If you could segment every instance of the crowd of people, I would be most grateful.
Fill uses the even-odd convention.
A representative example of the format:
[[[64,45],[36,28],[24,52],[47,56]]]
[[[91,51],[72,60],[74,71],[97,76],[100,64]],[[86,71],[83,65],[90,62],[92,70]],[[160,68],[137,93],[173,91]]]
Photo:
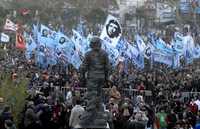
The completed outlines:
[[[196,60],[193,64],[186,66],[179,70],[174,70],[167,68],[160,64],[156,66],[158,68],[146,69],[141,71],[136,69],[130,65],[125,72],[122,61],[120,62],[116,68],[112,70],[108,81],[104,87],[104,98],[103,98],[105,109],[108,115],[108,119],[109,127],[112,129],[152,128],[165,129],[165,128],[172,129],[174,128],[179,129],[195,129],[199,122],[199,113],[200,109],[199,98],[199,94],[185,94],[188,92],[199,92],[199,81],[200,83],[199,69],[200,61]],[[84,104],[85,85],[80,79],[80,73],[69,64],[68,66],[61,64],[48,67],[48,69],[39,69],[34,63],[34,59],[26,61],[23,52],[16,50],[10,46],[12,48],[1,51],[6,51],[1,58],[1,73],[5,72],[10,73],[10,76],[16,84],[22,80],[21,75],[29,79],[27,87],[28,96],[19,118],[20,122],[16,124],[13,120],[13,117],[11,109],[9,105],[5,105],[1,113],[1,120],[0,125],[2,129],[13,129],[17,128],[22,129],[33,129],[37,128],[52,129],[66,129],[75,128],[79,120],[78,116],[84,111],[85,103]],[[8,64],[12,65],[8,68]],[[148,96],[148,90],[150,94]]]
[[[194,63],[177,70],[175,70],[168,68],[161,64],[157,64],[153,68],[147,67],[143,70],[139,70],[134,68],[133,64],[129,63],[124,66],[124,62],[119,62],[117,66],[111,70],[108,81],[104,84],[103,101],[105,110],[107,114],[107,120],[110,129],[194,129],[200,129],[200,98],[198,92],[200,92],[200,60],[195,60]],[[10,105],[4,105],[0,115],[0,129],[76,129],[76,127],[79,122],[79,116],[84,112],[85,104],[84,97],[86,93],[85,84],[80,78],[79,70],[77,70],[70,64],[57,64],[44,69],[40,69],[36,66],[34,57],[27,61],[24,52],[15,49],[14,41],[8,45],[1,45],[0,70],[1,75],[4,76],[7,72],[17,87],[20,81],[26,77],[29,81],[27,87],[28,96],[23,109],[18,118],[19,122],[15,123]],[[6,46],[6,50],[2,48]]]

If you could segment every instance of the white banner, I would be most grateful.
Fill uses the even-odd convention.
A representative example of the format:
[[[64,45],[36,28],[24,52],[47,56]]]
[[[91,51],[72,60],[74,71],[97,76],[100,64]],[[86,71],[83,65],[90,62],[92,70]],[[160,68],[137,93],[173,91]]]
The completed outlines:
[[[4,29],[6,30],[13,31],[17,31],[18,27],[17,24],[13,23],[11,20],[7,19],[6,20],[6,24],[5,22]]]
[[[107,19],[101,34],[100,38],[114,47],[116,46],[119,40],[121,35],[122,35],[122,29],[120,24],[118,20],[114,16],[108,15]]]
[[[0,36],[1,42],[9,42],[10,41],[10,37],[7,35],[3,33],[2,32]]]
[[[156,14],[157,20],[158,18],[157,22],[162,22],[160,23],[174,21],[175,19],[175,14],[172,7],[169,5],[165,3],[157,3]]]

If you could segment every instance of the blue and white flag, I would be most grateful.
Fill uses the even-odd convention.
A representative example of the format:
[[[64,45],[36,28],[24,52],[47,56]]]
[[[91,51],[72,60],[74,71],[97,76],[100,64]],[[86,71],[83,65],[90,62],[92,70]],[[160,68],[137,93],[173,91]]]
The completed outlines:
[[[189,13],[193,10],[191,10],[192,8],[191,7],[192,3],[191,5],[191,0],[181,0],[179,1],[179,5],[180,9],[179,7],[181,13]]]
[[[0,41],[6,43],[10,41],[10,37],[6,34],[4,33],[0,33]]]
[[[75,44],[76,50],[81,53],[82,56],[84,56],[88,49],[89,48],[87,39],[80,34],[80,33],[75,30],[72,30],[73,34],[72,40]]]
[[[117,65],[117,62],[120,55],[117,49],[112,46],[111,45],[106,43],[107,42],[103,42],[103,46],[102,44],[104,50],[108,53],[109,59],[111,63],[113,66]]]
[[[154,52],[153,50],[152,56],[152,60],[155,62],[157,62],[165,64],[171,67],[173,67],[174,59],[174,55],[170,53],[166,53],[159,50],[155,50]]]
[[[57,57],[55,55],[55,50],[50,49],[46,48],[45,51],[46,60],[47,60],[46,64],[49,65],[56,65],[57,63]]]
[[[136,68],[143,69],[144,67],[144,57],[143,53],[140,52],[137,56],[133,55],[135,56],[132,56],[132,59],[133,63],[138,67]]]
[[[114,47],[116,47],[117,44],[122,34],[122,29],[120,24],[118,20],[114,16],[108,15],[107,19],[105,23],[104,27],[100,36],[100,38],[110,45]]]
[[[155,48],[161,51],[168,53],[173,53],[173,50],[171,46],[166,44],[161,38],[158,38],[156,41]]]
[[[71,38],[70,40],[67,36],[60,32],[58,32],[56,38],[55,43],[56,41],[56,49],[60,49],[64,47],[65,47],[65,45],[69,42],[71,42]]]
[[[144,56],[146,59],[150,59],[152,55],[152,53],[155,49],[155,48],[150,42],[148,43],[147,44],[144,52]]]
[[[194,48],[193,53],[193,58],[198,59],[196,58],[200,58],[200,46],[198,45]]]
[[[44,43],[46,46],[47,47],[51,49],[54,49],[56,45],[55,39],[56,41],[57,32],[52,30],[46,26],[45,25],[41,25],[40,31],[38,39],[39,43]]]
[[[79,54],[75,51],[74,52],[71,58],[70,63],[77,69],[79,69],[81,64],[82,64],[82,62]]]
[[[30,35],[25,32],[24,31],[24,35],[26,44],[26,52],[25,52],[27,60],[28,59],[30,59],[33,53],[36,51],[37,45],[31,35]]]
[[[184,52],[184,56],[185,58],[186,64],[189,64],[193,62],[193,52],[195,47],[193,38],[191,37],[193,36],[188,35],[186,36],[184,36],[183,39]]]
[[[33,36],[32,36],[36,43],[37,45],[38,43],[38,36],[40,33],[39,34],[38,23],[37,25],[33,24],[33,29],[32,30]]]
[[[174,58],[173,65],[173,69],[176,69],[180,67],[181,66],[180,61],[180,55],[178,53],[174,53]]]
[[[40,50],[42,49],[41,47],[39,51],[37,51],[36,56],[36,64],[41,68],[46,68],[47,66],[47,59],[45,55],[44,50]]]
[[[124,50],[127,50],[125,51],[124,51],[122,55],[125,59],[125,60],[129,60],[135,64],[137,68],[143,69],[144,67],[144,57],[143,53],[138,50],[137,46],[133,46],[129,43],[126,41],[125,44],[127,45]]]
[[[81,19],[79,23],[76,28],[77,32],[81,35],[84,36],[84,27],[82,19]]]
[[[189,50],[186,50],[185,52],[185,56],[184,54],[185,58],[186,64],[191,64],[193,61],[193,52]]]
[[[184,51],[183,37],[183,35],[181,33],[177,32],[175,32],[173,42],[172,40],[172,45],[174,50],[180,54],[178,55],[182,55]]]
[[[139,51],[143,53],[146,47],[146,45],[143,40],[141,36],[137,34],[135,37],[136,43],[139,50]]]
[[[117,44],[116,47],[117,51],[118,50],[120,54],[121,55],[127,51],[128,49],[128,44],[129,44],[125,38],[120,38],[120,39]]]

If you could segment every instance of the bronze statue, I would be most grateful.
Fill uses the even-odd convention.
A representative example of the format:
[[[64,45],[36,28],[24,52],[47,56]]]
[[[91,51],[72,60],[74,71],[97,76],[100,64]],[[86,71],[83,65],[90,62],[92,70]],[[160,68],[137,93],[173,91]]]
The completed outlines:
[[[106,121],[106,117],[103,106],[102,99],[102,90],[103,86],[107,80],[110,67],[109,61],[107,53],[103,50],[101,48],[101,40],[97,37],[93,37],[90,44],[91,50],[85,54],[85,58],[82,65],[80,69],[81,75],[81,80],[87,79],[86,80],[87,91],[86,96],[86,110],[82,116],[80,117],[81,121],[80,124],[81,128],[106,128],[107,123]]]

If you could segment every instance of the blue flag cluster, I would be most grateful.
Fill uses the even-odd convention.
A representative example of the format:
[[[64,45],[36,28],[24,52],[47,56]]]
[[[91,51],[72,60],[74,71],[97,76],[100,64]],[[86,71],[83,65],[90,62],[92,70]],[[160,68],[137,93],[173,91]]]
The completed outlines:
[[[72,40],[75,38],[70,38],[61,32],[57,32],[44,25],[40,25],[40,29],[38,25],[33,25],[32,35],[25,33],[24,32],[24,36],[26,40],[26,58],[29,59],[34,55],[37,65],[41,67],[41,68],[45,68],[49,65],[54,65],[58,63],[68,64],[71,63],[74,67],[78,69],[80,66],[82,62],[81,60],[81,56],[77,49],[76,44],[79,44],[81,38],[81,44],[84,39],[85,42],[83,43],[88,44],[86,39],[84,38],[77,32],[75,37],[79,36],[77,40]]]
[[[171,45],[167,44],[162,38],[158,37],[153,33],[150,33],[147,35],[148,39],[146,44],[143,39],[139,34],[135,35],[135,43],[129,43],[125,38],[121,37],[115,47],[111,45],[105,41],[102,44],[102,48],[108,53],[110,61],[113,66],[117,66],[119,59],[123,59],[125,63],[128,61],[133,63],[138,69],[142,69],[145,67],[144,63],[144,59],[150,60],[152,63],[156,62],[161,63],[173,68],[177,68],[180,67],[180,59],[185,59],[186,64],[189,64],[193,62],[193,59],[200,58],[200,46],[193,46],[194,42],[191,36],[184,36],[180,33],[176,32],[173,39]],[[30,59],[34,57],[37,64],[39,66],[42,68],[46,68],[50,65],[54,65],[58,63],[68,64],[72,64],[76,69],[79,69],[85,54],[87,52],[90,50],[90,40],[92,37],[91,33],[87,37],[83,36],[83,30],[79,24],[78,30],[72,30],[74,36],[69,37],[60,31],[55,31],[44,25],[33,25],[32,34],[24,33],[24,35],[26,42],[26,58]]]

